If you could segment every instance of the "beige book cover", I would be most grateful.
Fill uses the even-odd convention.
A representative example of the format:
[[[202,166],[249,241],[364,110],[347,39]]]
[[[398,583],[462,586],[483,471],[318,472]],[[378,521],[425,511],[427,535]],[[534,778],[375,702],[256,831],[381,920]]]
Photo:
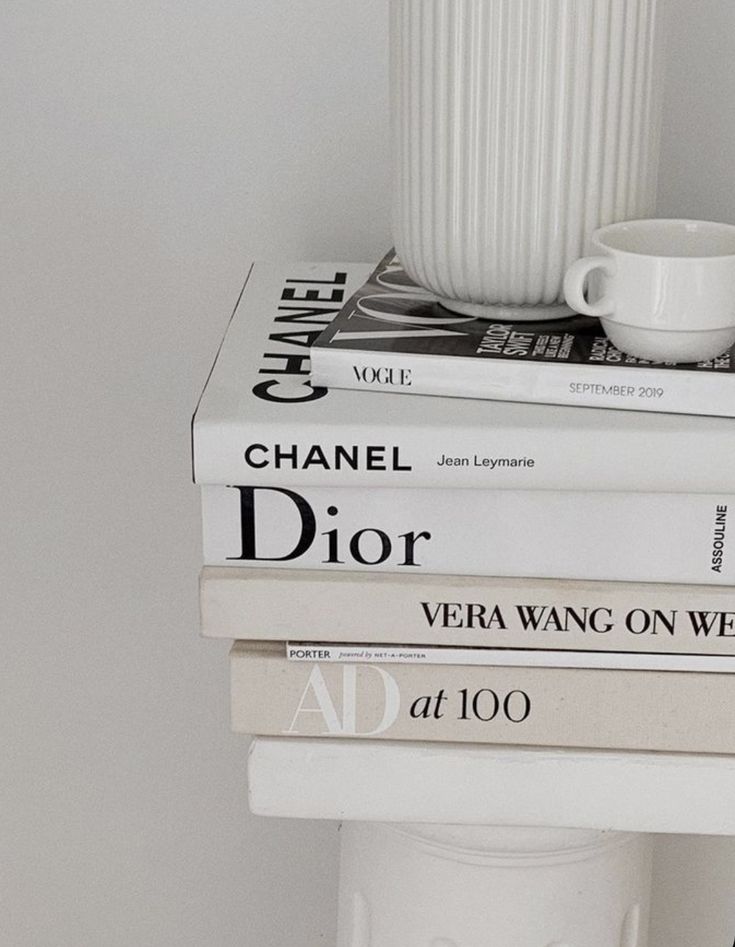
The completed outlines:
[[[233,730],[252,734],[298,737],[333,737],[577,747],[730,754],[735,752],[735,675],[669,672],[463,666],[306,663],[287,661],[282,644],[236,642],[231,653],[231,705]]]
[[[205,567],[200,576],[201,631],[205,636],[218,638],[426,645],[706,655],[735,655],[735,588],[729,587],[527,579],[355,573],[308,570]]]

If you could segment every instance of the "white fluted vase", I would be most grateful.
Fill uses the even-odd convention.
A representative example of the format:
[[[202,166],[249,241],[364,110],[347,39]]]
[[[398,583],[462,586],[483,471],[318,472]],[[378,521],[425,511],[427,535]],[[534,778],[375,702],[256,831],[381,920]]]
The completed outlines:
[[[453,309],[472,315],[526,319],[554,318],[560,314],[564,270],[584,253],[585,238],[599,227],[614,221],[650,216],[654,210],[659,148],[663,57],[660,0],[391,0],[391,54],[394,161],[394,240],[408,274]]]

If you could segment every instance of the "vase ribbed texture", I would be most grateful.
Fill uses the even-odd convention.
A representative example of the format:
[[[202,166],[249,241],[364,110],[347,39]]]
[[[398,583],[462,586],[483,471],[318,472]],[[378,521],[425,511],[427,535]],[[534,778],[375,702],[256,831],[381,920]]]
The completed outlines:
[[[392,113],[394,153],[394,240],[404,266],[412,279],[442,297],[483,304],[548,305],[561,301],[564,271],[584,253],[586,237],[599,227],[615,221],[651,216],[655,205],[662,79],[660,0],[391,0]]]

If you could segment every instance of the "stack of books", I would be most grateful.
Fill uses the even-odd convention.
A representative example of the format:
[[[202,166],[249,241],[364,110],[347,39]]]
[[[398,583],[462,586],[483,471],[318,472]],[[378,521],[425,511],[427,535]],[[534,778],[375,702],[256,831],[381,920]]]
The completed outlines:
[[[446,741],[735,753],[735,523],[735,384],[732,355],[698,366],[650,365],[620,356],[593,321],[578,316],[549,325],[494,323],[451,314],[410,283],[391,254],[376,269],[360,264],[257,264],[252,268],[192,423],[194,474],[202,495],[205,566],[200,579],[203,634],[231,639],[233,728],[258,735]]]

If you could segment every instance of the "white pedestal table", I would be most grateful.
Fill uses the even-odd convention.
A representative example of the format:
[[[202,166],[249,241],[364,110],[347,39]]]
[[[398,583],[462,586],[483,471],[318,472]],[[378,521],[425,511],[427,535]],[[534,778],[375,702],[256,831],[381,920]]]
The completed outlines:
[[[653,832],[735,836],[735,757],[347,740],[256,738],[251,745],[249,764],[250,810],[261,816],[338,820],[342,822],[338,947],[648,947]]]

